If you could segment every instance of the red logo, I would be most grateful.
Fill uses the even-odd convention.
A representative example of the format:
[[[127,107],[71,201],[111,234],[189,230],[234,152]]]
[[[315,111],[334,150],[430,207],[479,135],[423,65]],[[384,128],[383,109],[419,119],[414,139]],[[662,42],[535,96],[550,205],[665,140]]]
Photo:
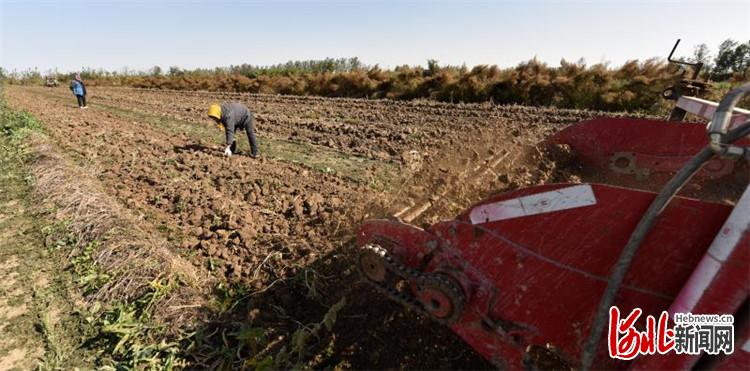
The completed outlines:
[[[634,309],[627,317],[621,319],[619,309],[613,305],[610,309],[610,317],[608,335],[608,345],[610,357],[625,360],[629,360],[633,359],[640,354],[664,354],[675,348],[674,330],[668,327],[668,323],[669,317],[667,312],[663,311],[659,317],[658,326],[653,315],[646,316],[646,326],[645,331],[639,331],[635,328],[635,324],[642,314],[642,310],[639,308]]]

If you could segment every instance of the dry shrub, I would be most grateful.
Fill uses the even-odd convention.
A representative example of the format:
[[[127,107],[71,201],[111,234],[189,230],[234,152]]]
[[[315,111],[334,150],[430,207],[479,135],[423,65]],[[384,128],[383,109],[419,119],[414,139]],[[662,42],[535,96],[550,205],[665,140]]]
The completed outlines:
[[[31,173],[35,176],[34,198],[44,206],[52,206],[55,220],[67,222],[66,229],[75,236],[78,246],[93,245],[97,247],[91,254],[92,261],[102,272],[106,272],[111,278],[85,298],[89,304],[99,301],[105,303],[127,302],[142,295],[149,289],[150,283],[156,280],[178,283],[177,287],[170,295],[157,313],[157,317],[190,317],[189,311],[170,312],[170,306],[190,303],[189,307],[197,309],[203,302],[203,295],[198,288],[207,287],[210,277],[171,251],[166,241],[154,230],[140,221],[111,197],[97,180],[81,168],[74,165],[55,150],[42,134],[32,134],[30,138]]]
[[[428,98],[440,101],[473,103],[489,101],[500,104],[516,104],[616,111],[650,111],[654,113],[664,107],[659,93],[680,78],[678,71],[657,59],[649,59],[644,61],[632,60],[617,68],[611,68],[605,64],[586,65],[582,60],[575,62],[561,61],[559,66],[553,67],[533,59],[510,68],[482,65],[469,69],[464,66],[439,66],[436,61],[430,61],[427,68],[403,65],[391,70],[384,70],[376,66],[366,69],[360,67],[343,71],[282,69],[276,72],[245,75],[220,69],[195,71],[173,76],[132,76],[96,80],[96,84],[118,83],[132,87],[245,92],[269,94],[310,95],[333,97],[412,99]],[[736,86],[743,80],[738,75],[726,85]],[[706,98],[716,98],[711,94]]]
[[[256,80],[258,84],[257,93],[266,94],[275,94],[275,92],[273,88],[273,83],[272,79],[268,76],[261,76],[256,79]]]
[[[324,73],[310,74],[306,74],[305,76],[307,83],[308,89],[308,93],[312,95],[325,96],[337,96],[338,90],[338,84],[331,82],[332,73],[328,72],[322,72]]]
[[[410,99],[419,98],[416,94],[419,90],[419,88],[424,81],[423,70],[421,67],[412,67],[404,65],[395,69],[394,74],[391,78],[392,83],[390,87],[389,91],[385,92],[385,97],[395,99]]]
[[[341,73],[333,75],[330,80],[330,84],[337,87],[338,96],[362,98],[371,97],[377,89],[379,82],[370,78],[370,76],[365,70],[357,70],[349,72]]]
[[[421,86],[419,91],[416,95],[427,98],[442,101],[452,101],[453,97],[455,93],[452,89],[457,83],[459,76],[459,72],[454,69],[441,69],[437,66],[433,66],[433,70],[426,71],[427,77]]]
[[[268,93],[272,93],[290,95],[304,95],[307,88],[307,83],[300,75],[281,75],[268,80]]]

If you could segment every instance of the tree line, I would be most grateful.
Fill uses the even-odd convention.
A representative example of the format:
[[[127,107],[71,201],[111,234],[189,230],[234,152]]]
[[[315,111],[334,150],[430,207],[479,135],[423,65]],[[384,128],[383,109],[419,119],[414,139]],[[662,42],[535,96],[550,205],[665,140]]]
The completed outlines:
[[[173,66],[165,70],[157,66],[146,71],[110,71],[83,68],[81,75],[92,86],[123,86],[159,89],[198,90],[341,97],[404,99],[430,99],[447,102],[493,102],[499,104],[520,104],[608,110],[649,111],[656,112],[664,106],[658,94],[681,77],[681,69],[656,58],[641,61],[631,60],[616,68],[602,63],[588,65],[582,60],[574,62],[562,60],[558,66],[550,66],[535,59],[523,62],[511,68],[483,65],[474,67],[441,65],[435,60],[428,60],[425,66],[400,66],[390,69],[366,65],[356,58],[293,61],[269,66],[245,64],[235,66],[188,70]],[[721,43],[714,56],[705,44],[696,45],[688,61],[705,63],[701,77],[713,81],[714,88],[707,98],[717,100],[731,87],[747,80],[750,66],[750,41],[740,43],[730,39]],[[43,76],[36,70],[8,74],[0,71],[10,83],[25,84],[43,84]],[[59,79],[68,79],[67,75],[54,73],[49,74]]]

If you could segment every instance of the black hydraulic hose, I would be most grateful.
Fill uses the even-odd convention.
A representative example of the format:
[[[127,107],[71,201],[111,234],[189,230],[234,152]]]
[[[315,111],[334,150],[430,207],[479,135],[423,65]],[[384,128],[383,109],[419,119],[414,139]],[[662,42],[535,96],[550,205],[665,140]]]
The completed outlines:
[[[607,315],[618,293],[625,275],[635,255],[641,244],[650,231],[658,217],[670,201],[700,168],[715,155],[710,146],[706,146],[678,171],[675,175],[664,187],[654,200],[632,233],[629,240],[612,269],[608,284],[598,308],[591,332],[584,347],[581,359],[582,370],[586,371],[590,369],[596,354],[597,347],[608,319]],[[732,143],[738,139],[750,134],[750,120],[727,133],[725,138],[727,144]]]

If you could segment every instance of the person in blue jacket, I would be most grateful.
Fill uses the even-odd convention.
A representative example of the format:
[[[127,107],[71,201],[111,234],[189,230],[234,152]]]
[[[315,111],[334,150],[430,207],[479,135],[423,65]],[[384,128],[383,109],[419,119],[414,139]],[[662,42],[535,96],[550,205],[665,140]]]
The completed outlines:
[[[70,84],[70,89],[77,98],[78,105],[80,109],[88,108],[86,104],[86,87],[81,79],[80,74],[76,73],[74,78]]]

